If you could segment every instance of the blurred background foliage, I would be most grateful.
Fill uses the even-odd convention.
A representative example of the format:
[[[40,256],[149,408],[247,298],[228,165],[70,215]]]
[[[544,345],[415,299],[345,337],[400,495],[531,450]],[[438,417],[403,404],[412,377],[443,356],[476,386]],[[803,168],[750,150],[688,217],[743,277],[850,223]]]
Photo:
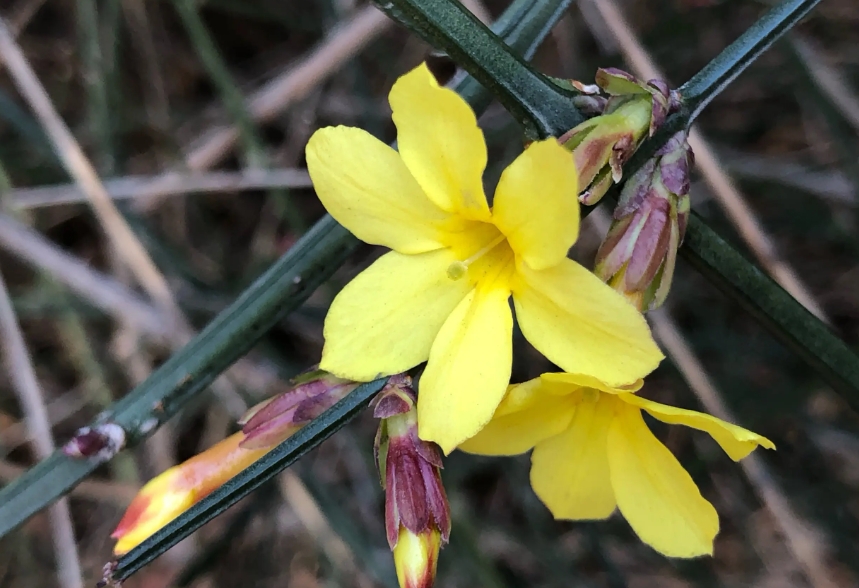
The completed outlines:
[[[112,191],[125,191],[120,206],[195,328],[205,325],[324,213],[304,174],[303,146],[316,127],[341,124],[362,127],[388,142],[396,138],[385,95],[397,77],[427,57],[441,80],[453,75],[453,64],[369,6],[353,0],[291,2],[224,0],[7,0],[0,10],[51,99]],[[836,395],[738,307],[681,261],[668,306],[683,335],[739,423],[773,439],[779,451],[767,453],[765,485],[750,480],[703,435],[650,422],[720,512],[722,528],[713,558],[685,561],[665,559],[638,541],[621,517],[598,523],[556,523],[529,488],[528,457],[488,459],[456,453],[446,460],[444,475],[455,517],[451,544],[441,553],[438,586],[460,586],[851,586],[859,579],[859,418]],[[828,0],[720,95],[699,117],[697,127],[711,140],[721,168],[732,176],[773,244],[773,255],[793,268],[841,338],[855,348],[859,331],[859,5],[849,0]],[[288,471],[129,580],[127,586],[396,586],[383,526],[382,503],[371,454],[375,421],[366,413]],[[86,292],[71,293],[38,259],[38,249],[0,223],[0,264],[33,361],[56,439],[62,442],[171,355],[171,349],[122,317],[123,309],[106,315]],[[135,287],[87,205],[78,197],[40,125],[4,70],[0,72],[0,181],[2,214],[130,289]],[[109,534],[140,482],[217,441],[233,429],[234,411],[221,395],[206,395],[143,444],[98,471],[71,494],[71,514],[85,583],[94,584],[111,555]],[[767,4],[750,0],[628,0],[616,4],[643,46],[675,87],[686,80],[755,21]],[[334,278],[266,336],[248,357],[256,377],[234,382],[240,402],[250,403],[278,392],[285,378],[319,360],[324,313],[335,292],[381,251],[363,244]],[[590,83],[597,66],[629,68],[615,22],[600,8],[607,0],[578,0],[557,25],[533,61],[541,72]],[[42,513],[0,542],[0,586],[56,586],[49,519]],[[0,378],[0,481],[7,483],[36,461],[30,427],[6,378]],[[489,193],[502,170],[522,149],[521,129],[495,104],[480,119],[491,150],[486,179]],[[666,360],[642,392],[651,398],[689,408],[701,408],[679,371]],[[755,258],[707,183],[693,184],[693,207],[723,236]],[[523,381],[552,367],[519,336],[513,379]],[[186,171],[173,195],[152,195],[139,177]],[[590,266],[602,233],[590,218],[573,255]],[[470,1],[467,6],[488,23],[504,9],[507,1]],[[784,501],[799,528],[785,532]],[[226,130],[234,147],[220,151],[216,140]],[[819,570],[809,569],[797,549],[819,560]]]

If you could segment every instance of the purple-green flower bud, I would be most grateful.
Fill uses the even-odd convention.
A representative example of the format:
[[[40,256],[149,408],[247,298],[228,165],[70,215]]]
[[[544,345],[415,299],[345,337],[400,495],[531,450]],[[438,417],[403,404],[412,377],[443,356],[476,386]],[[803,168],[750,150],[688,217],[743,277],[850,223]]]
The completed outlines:
[[[613,215],[614,221],[596,256],[595,273],[624,296],[642,312],[661,306],[667,296],[672,281],[677,251],[684,237],[690,211],[689,192],[689,176],[694,156],[688,144],[686,132],[681,131],[676,134],[639,170],[625,184]]]
[[[357,387],[358,383],[337,377],[325,371],[313,368],[291,379],[289,389],[251,408],[239,422],[246,437],[239,445],[245,449],[258,449],[270,447],[279,443],[321,414]]]
[[[679,95],[660,80],[642,82],[630,74],[614,68],[598,69],[596,76],[596,85],[608,95],[607,99],[589,91],[594,87],[575,82],[572,84],[583,93],[574,99],[575,103],[589,112],[596,110],[602,104],[601,114],[585,121],[560,137],[559,142],[571,151],[579,176],[579,186],[584,189],[578,198],[582,203],[590,205],[599,201],[613,183],[619,182],[622,178],[622,167],[634,153],[644,138],[652,135],[665,120],[668,114],[679,108]]]
[[[429,588],[434,583],[436,563],[440,546],[448,541],[451,527],[449,507],[440,472],[442,466],[441,453],[434,443],[421,440],[418,436],[416,397],[409,375],[393,375],[374,401],[374,415],[381,420],[376,437],[375,454],[381,482],[385,492],[385,521],[387,539],[394,554],[395,565],[401,588]]]

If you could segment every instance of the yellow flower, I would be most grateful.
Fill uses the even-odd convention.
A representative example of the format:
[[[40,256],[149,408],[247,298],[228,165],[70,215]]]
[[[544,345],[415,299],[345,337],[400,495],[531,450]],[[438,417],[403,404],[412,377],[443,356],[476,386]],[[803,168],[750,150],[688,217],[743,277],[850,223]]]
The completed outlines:
[[[565,370],[583,373],[618,384],[640,377],[652,370],[662,358],[641,315],[608,286],[565,256],[579,234],[576,172],[570,156],[554,139],[533,143],[502,173],[491,210],[483,190],[482,176],[487,160],[486,146],[472,109],[454,91],[440,87],[424,64],[398,79],[388,96],[397,128],[399,153],[361,129],[342,127],[318,129],[306,148],[308,169],[320,200],[335,219],[365,242],[393,248],[348,284],[333,302],[324,325],[325,344],[320,368],[357,382],[402,372],[428,360],[420,385],[418,409],[421,438],[437,442],[446,454],[486,424],[504,395],[511,371],[513,318],[508,302],[511,294],[522,333],[540,352]]]
[[[718,515],[712,505],[703,498],[691,477],[670,452],[649,430],[642,417],[641,410],[668,424],[681,424],[707,432],[735,462],[742,459],[758,446],[774,449],[773,443],[764,437],[706,414],[664,405],[636,396],[642,381],[626,387],[610,386],[586,376],[551,372],[526,383],[511,386],[490,423],[476,436],[460,446],[464,451],[487,455],[514,455],[534,448],[532,456],[531,483],[534,490],[556,518],[575,520],[605,519],[618,508],[641,539],[663,554],[675,557],[691,557],[712,553],[714,539],[719,529]]]

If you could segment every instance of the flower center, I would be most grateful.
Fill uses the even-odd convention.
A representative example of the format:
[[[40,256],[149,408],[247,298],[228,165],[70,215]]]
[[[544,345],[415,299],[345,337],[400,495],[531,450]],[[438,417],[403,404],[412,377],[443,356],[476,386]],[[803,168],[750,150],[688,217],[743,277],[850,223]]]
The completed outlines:
[[[506,238],[503,234],[499,234],[496,238],[491,241],[485,246],[465,260],[461,261],[456,261],[450,264],[447,269],[447,276],[452,280],[459,280],[467,274],[469,266],[490,252],[505,240]]]
[[[600,399],[600,391],[590,388],[585,388],[582,393],[584,402],[595,403]]]

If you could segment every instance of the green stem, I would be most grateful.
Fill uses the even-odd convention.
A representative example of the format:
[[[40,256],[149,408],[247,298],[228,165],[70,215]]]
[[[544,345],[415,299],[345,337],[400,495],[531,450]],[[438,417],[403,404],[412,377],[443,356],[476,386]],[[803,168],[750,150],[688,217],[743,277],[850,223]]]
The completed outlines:
[[[341,265],[357,243],[356,239],[327,215],[238,298],[232,305],[221,313],[196,337],[157,369],[153,374],[107,411],[105,417],[126,429],[129,444],[133,445],[175,414],[189,401],[205,390],[216,377],[251,348],[264,333],[283,317],[296,308]],[[0,537],[65,493],[98,467],[98,462],[70,459],[58,451],[0,491]]]
[[[534,70],[521,58],[516,55],[488,28],[458,2],[447,0],[397,0],[382,2],[374,0],[381,10],[416,33],[433,46],[447,52],[451,59],[466,70],[498,100],[524,128],[526,135],[534,139],[560,135],[585,120],[570,101],[571,95]]]
[[[859,359],[850,348],[830,331],[828,327],[807,310],[760,269],[747,260],[713,231],[698,215],[693,213],[690,217],[685,240],[679,252],[683,258],[718,288],[745,307],[758,321],[820,374],[855,410],[859,410]]]
[[[688,122],[694,121],[706,105],[725,89],[725,87],[750,65],[778,39],[792,28],[818,4],[821,0],[785,0],[769,11],[679,89],[688,110]]]

